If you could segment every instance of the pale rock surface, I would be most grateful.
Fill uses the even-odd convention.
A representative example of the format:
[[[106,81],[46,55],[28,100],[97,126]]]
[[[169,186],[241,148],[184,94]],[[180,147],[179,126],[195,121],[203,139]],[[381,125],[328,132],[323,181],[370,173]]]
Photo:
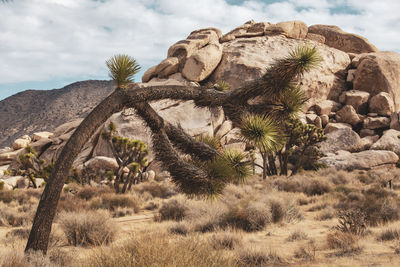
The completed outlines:
[[[378,115],[385,116],[391,116],[391,114],[395,111],[393,99],[391,98],[390,94],[385,92],[381,92],[370,99],[369,106],[369,111],[373,113],[377,113]]]
[[[375,131],[371,129],[364,129],[366,128],[360,130],[360,137],[363,138],[367,136],[372,136],[376,135]]]
[[[341,98],[343,97],[346,105],[350,105],[353,106],[356,112],[361,114],[365,114],[367,111],[368,106],[368,102],[370,95],[368,92],[365,92],[357,90],[351,90],[349,91],[343,92],[343,96],[341,96]]]
[[[350,69],[348,72],[348,74],[346,80],[347,82],[352,83],[354,81],[356,72],[358,70],[354,69]]]
[[[284,57],[292,50],[300,45],[306,44],[304,40],[292,39],[277,35],[279,36],[257,37],[242,39],[237,39],[230,42],[223,43],[223,56],[219,65],[210,77],[211,82],[223,80],[227,82],[233,89],[241,87],[247,82],[260,78],[265,74],[266,70],[276,59]],[[313,70],[305,74],[301,84],[305,90],[307,96],[311,98],[307,104],[309,108],[318,100],[330,99],[335,100],[345,88],[345,77],[338,79],[337,73],[344,72],[347,67],[350,63],[350,58],[346,53],[309,40],[306,40],[318,49],[323,59],[321,67]]]
[[[329,122],[329,116],[327,115],[321,115],[320,117],[321,119],[322,127],[326,127]]]
[[[396,111],[400,110],[400,54],[393,52],[380,52],[367,54],[360,57],[356,75],[354,82],[354,89],[360,90],[368,92],[373,96],[383,92],[388,93],[392,98],[394,102]]]
[[[3,165],[7,165],[11,163],[24,149],[22,147],[22,149],[14,151],[1,153],[0,156],[0,166]]]
[[[151,79],[152,78],[156,76],[156,71],[157,65],[155,66],[153,66],[146,70],[142,77],[142,82],[144,83],[150,81]]]
[[[375,143],[371,146],[370,150],[389,150],[394,152],[399,155],[400,155],[400,138],[399,140],[400,131],[399,131],[391,129],[386,131],[385,131],[381,138]]]
[[[367,150],[370,149],[370,148],[373,144],[379,140],[379,135],[375,135],[371,136],[366,136],[361,138],[361,144],[363,148],[363,150]]]
[[[222,137],[226,135],[231,129],[232,131],[233,125],[232,121],[228,120],[227,120],[225,121],[224,121],[216,133],[216,136],[218,136]]]
[[[357,152],[362,150],[361,138],[359,136],[356,132],[349,128],[343,128],[326,134],[327,139],[320,143],[321,147],[321,151],[324,153],[333,153],[339,150],[344,150],[352,152]]]
[[[353,125],[351,126],[355,126],[358,125],[361,121],[360,117],[357,113],[355,109],[350,105],[346,105],[336,113],[336,120],[339,122],[347,123]]]
[[[165,59],[155,68],[155,74],[160,78],[165,78],[174,73],[178,72],[179,68],[179,59],[176,57],[169,57]]]
[[[315,107],[315,111],[316,111],[318,115],[328,115],[332,112],[335,112],[339,110],[341,106],[340,104],[334,101],[330,100],[323,100],[318,102],[317,102],[314,107]]]
[[[291,38],[302,39],[306,38],[308,32],[308,28],[306,24],[304,22],[300,21],[288,21],[286,22],[280,22],[274,25],[272,25],[268,26],[265,30],[265,34],[267,35],[272,34],[282,34],[287,37]]]
[[[37,132],[33,133],[32,138],[32,142],[34,142],[38,141],[42,139],[49,139],[53,134],[53,133],[45,131],[43,132]]]
[[[330,167],[336,168],[338,170],[344,170],[348,171],[357,170],[368,170],[377,167],[388,165],[394,165],[398,162],[399,158],[394,152],[390,151],[367,150],[357,153],[353,153],[345,155],[338,155],[321,158],[319,161],[325,164]]]
[[[400,112],[394,112],[391,116],[390,128],[392,129],[399,130],[400,132]]]
[[[230,131],[221,139],[223,144],[226,145],[226,144],[239,143],[243,141],[243,139],[240,133],[241,132],[239,128],[234,128]]]
[[[364,120],[364,124],[363,127],[367,129],[375,129],[388,128],[390,125],[390,119],[386,117],[369,117]]]
[[[346,128],[351,129],[352,129],[352,126],[350,124],[346,123],[337,123],[329,122],[326,126],[324,130],[325,134],[327,134],[333,132],[337,130]]]
[[[321,44],[325,44],[325,37],[319,34],[309,33],[307,33],[306,39],[321,43]]]
[[[319,34],[325,37],[325,44],[331,47],[347,52],[359,54],[361,53],[376,52],[379,50],[365,38],[358,35],[345,32],[337,26],[327,25],[313,25],[308,28],[309,33]]]
[[[110,170],[114,171],[118,169],[118,164],[115,158],[106,157],[102,156],[97,156],[89,160],[84,164],[86,168],[88,168],[94,170],[102,169],[106,170]]]
[[[19,138],[15,140],[14,141],[12,145],[12,147],[14,150],[18,150],[26,147],[30,144],[30,140],[26,139]]]

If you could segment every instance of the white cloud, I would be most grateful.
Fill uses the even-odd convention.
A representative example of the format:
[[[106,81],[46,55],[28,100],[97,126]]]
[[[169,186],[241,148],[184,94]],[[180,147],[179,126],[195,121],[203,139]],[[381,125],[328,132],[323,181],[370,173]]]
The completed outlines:
[[[381,50],[398,50],[400,46],[399,28],[400,24],[400,1],[396,0],[289,0],[270,3],[262,1],[251,0],[245,1],[240,5],[230,5],[224,0],[108,0],[104,1],[84,0],[17,0],[0,4],[0,85],[31,81],[46,81],[59,78],[88,77],[106,77],[105,60],[112,55],[118,53],[126,53],[135,57],[142,66],[148,67],[161,61],[166,55],[168,47],[177,41],[184,38],[193,30],[204,27],[216,27],[226,32],[250,19],[275,22],[299,19],[309,24],[332,24],[340,26],[346,31],[355,32],[366,37]]]

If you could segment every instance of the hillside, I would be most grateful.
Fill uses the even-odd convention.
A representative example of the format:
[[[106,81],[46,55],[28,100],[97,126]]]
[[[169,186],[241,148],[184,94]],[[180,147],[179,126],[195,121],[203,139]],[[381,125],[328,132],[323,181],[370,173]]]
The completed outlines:
[[[60,89],[46,90],[27,90],[19,93],[0,101],[0,147],[9,146],[14,139],[26,134],[31,134],[36,131],[52,131],[59,125],[75,119],[84,117],[103,99],[113,90],[113,84],[111,81],[89,80],[88,81],[76,82]]]

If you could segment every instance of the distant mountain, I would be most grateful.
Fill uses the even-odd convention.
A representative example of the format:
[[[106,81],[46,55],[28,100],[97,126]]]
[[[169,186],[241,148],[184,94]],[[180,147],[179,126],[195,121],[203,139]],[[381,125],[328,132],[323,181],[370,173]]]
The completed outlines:
[[[39,131],[52,131],[58,126],[62,124],[75,119],[84,117],[102,100],[114,90],[114,86],[112,81],[90,80],[73,83],[61,89],[45,90],[27,90],[16,94],[0,101],[0,148],[6,146],[10,146],[13,140],[23,135]]]

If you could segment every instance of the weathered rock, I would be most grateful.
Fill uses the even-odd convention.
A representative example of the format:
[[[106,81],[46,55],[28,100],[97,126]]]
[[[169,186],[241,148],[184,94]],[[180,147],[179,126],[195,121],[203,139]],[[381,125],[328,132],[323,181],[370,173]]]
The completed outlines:
[[[399,131],[391,129],[386,131],[385,131],[381,138],[371,146],[370,150],[387,150],[395,152],[398,155],[400,155],[400,138],[399,140],[400,131]]]
[[[343,30],[336,26],[326,25],[313,25],[308,28],[308,32],[321,35],[325,37],[325,44],[331,47],[347,52],[356,53],[356,54],[372,52],[376,52],[379,50],[375,46],[370,43],[367,39],[361,36],[354,34],[344,32]]]
[[[352,152],[357,152],[362,150],[361,139],[358,134],[349,128],[343,128],[326,134],[327,140],[321,142],[321,151],[325,153],[333,153],[339,150],[344,150]]]
[[[26,139],[18,138],[20,139],[17,139],[13,142],[12,147],[14,150],[18,150],[26,147],[30,144],[30,140]]]
[[[306,39],[321,43],[321,44],[325,44],[325,37],[319,34],[309,33],[307,33],[306,38]]]
[[[337,130],[346,128],[351,129],[352,129],[352,126],[350,124],[344,123],[333,123],[331,122],[327,124],[324,130],[325,134],[327,134],[333,132]]]
[[[176,57],[169,57],[165,59],[160,63],[160,64],[156,66],[154,75],[155,74],[160,78],[165,78],[174,73],[178,72],[179,68],[179,59]]]
[[[24,177],[20,176],[13,176],[11,177],[3,178],[4,182],[13,188],[24,188],[24,184],[23,186],[21,182],[19,182],[20,180],[24,181],[25,179]],[[19,183],[21,187],[18,187],[18,183]]]
[[[400,112],[396,112],[391,115],[391,117],[390,128],[392,129],[399,130],[400,132]]]
[[[348,74],[346,80],[347,82],[352,83],[354,81],[356,72],[358,70],[354,69],[350,69],[348,72]]]
[[[210,44],[205,47],[195,52],[187,59],[182,72],[183,76],[189,80],[198,82],[202,81],[208,77],[214,70],[218,65],[221,60],[222,56],[222,46],[219,44]]]
[[[109,170],[116,171],[114,170],[118,169],[118,164],[115,158],[106,157],[102,156],[97,156],[89,160],[84,164],[86,168],[89,168],[93,170],[103,169],[105,170]]]
[[[228,120],[227,120],[225,121],[224,121],[216,133],[216,136],[218,136],[222,137],[226,135],[231,129],[232,131],[233,125],[232,121]]]
[[[350,105],[354,107],[355,111],[358,113],[363,114],[367,113],[368,106],[368,102],[370,95],[368,92],[366,92],[355,90],[352,90],[348,91],[342,93],[341,99],[343,102],[343,98],[346,105]]]
[[[287,38],[279,36],[257,37],[242,39],[236,39],[230,42],[223,43],[223,56],[221,62],[210,77],[210,81],[214,82],[222,80],[227,82],[233,89],[241,87],[247,82],[254,80],[261,77],[276,59],[284,57],[292,50],[301,45],[305,44],[305,40],[291,39]],[[317,48],[323,59],[320,68],[311,71],[305,74],[301,81],[301,84],[310,100],[307,104],[309,108],[318,100],[330,99],[335,100],[339,97],[340,93],[346,88],[345,81],[345,70],[350,63],[350,59],[347,53],[333,49],[322,44],[307,40]]]
[[[25,149],[22,149],[18,150],[9,152],[1,153],[0,156],[0,166],[9,164]]]
[[[329,122],[329,116],[327,115],[321,115],[320,118],[321,118],[321,122],[323,127],[326,127]]]
[[[370,148],[373,144],[379,140],[379,135],[374,135],[372,136],[368,136],[361,138],[361,142],[363,149],[363,150],[367,150],[370,149]]]
[[[389,128],[390,124],[390,119],[386,117],[369,117],[364,120],[364,124],[363,127],[367,129],[374,129]]]
[[[267,22],[259,22],[261,23],[256,23],[247,28],[247,33],[252,33],[257,32],[264,33],[267,27],[271,25],[271,23]]]
[[[339,122],[347,123],[352,125],[354,126],[358,125],[361,121],[361,120],[355,109],[350,105],[346,105],[340,110],[336,113],[336,120]]]
[[[160,78],[153,78],[147,83],[140,85],[144,87],[149,86],[168,85],[187,85],[194,86],[192,83],[184,78],[181,73],[176,73],[169,76],[168,79]]]
[[[360,90],[368,92],[373,96],[383,92],[388,93],[392,98],[394,102],[396,111],[400,109],[400,54],[393,52],[379,52],[377,53],[366,54],[359,58],[360,60],[354,82],[354,88]]]
[[[33,133],[32,138],[32,142],[34,142],[38,141],[42,139],[49,139],[52,135],[53,137],[53,133],[45,131],[43,132],[37,132]]]
[[[374,130],[370,129],[361,129],[360,132],[360,137],[363,138],[367,136],[375,136],[376,134]]]
[[[240,133],[240,129],[238,128],[234,128],[226,134],[221,140],[222,144],[226,145],[227,144],[238,143],[242,142],[243,139]]]
[[[214,134],[216,130],[219,129],[222,124],[225,120],[225,115],[222,107],[212,107],[208,110],[210,110],[211,116],[211,120],[213,131]]]
[[[338,170],[344,170],[348,171],[357,170],[368,170],[377,167],[388,165],[394,165],[398,162],[399,158],[394,152],[390,151],[367,150],[357,153],[353,153],[349,155],[338,155],[321,158],[320,162],[325,164],[328,166],[336,168]]]
[[[391,116],[391,114],[395,111],[394,104],[393,100],[389,94],[385,92],[382,92],[372,97],[369,103],[369,111],[377,114],[383,116]]]
[[[315,111],[316,111],[318,115],[328,115],[332,112],[335,112],[339,110],[341,106],[340,104],[334,101],[330,100],[323,100],[318,102],[317,102],[314,107],[315,107]]]
[[[147,176],[147,180],[150,181],[154,181],[156,175],[155,171],[151,170],[150,170],[145,173],[149,174]]]
[[[156,71],[157,65],[155,66],[153,66],[146,70],[142,77],[142,82],[144,83],[150,81],[151,79],[152,78],[156,76]]]
[[[304,22],[300,21],[288,21],[286,22],[282,22],[278,23],[275,25],[271,25],[267,27],[266,26],[265,33],[266,35],[275,34],[282,34],[290,38],[302,39],[306,38],[308,32],[308,28],[306,24]]]

